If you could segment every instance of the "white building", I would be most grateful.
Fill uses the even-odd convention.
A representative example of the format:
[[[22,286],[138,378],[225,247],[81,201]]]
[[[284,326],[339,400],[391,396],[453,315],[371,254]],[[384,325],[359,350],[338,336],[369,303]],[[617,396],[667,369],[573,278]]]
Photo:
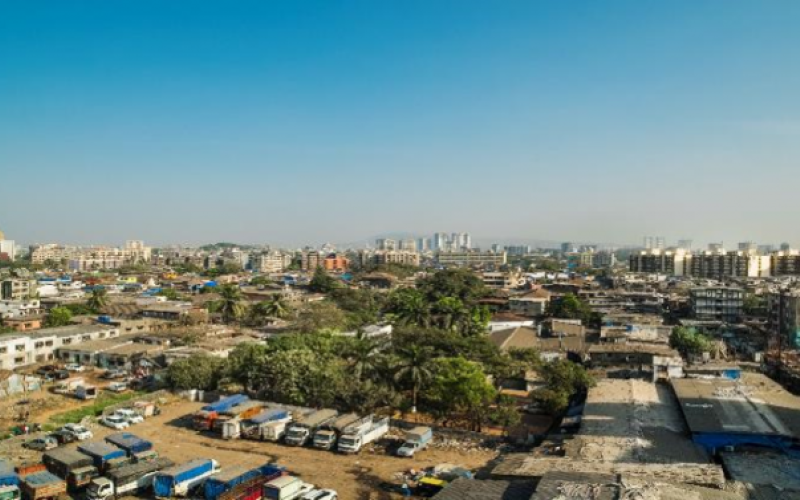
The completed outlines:
[[[56,350],[62,347],[105,338],[114,338],[119,336],[119,329],[115,326],[91,325],[73,325],[64,327],[41,329],[29,334],[12,334],[0,335],[0,369],[9,370],[33,364],[55,360]]]

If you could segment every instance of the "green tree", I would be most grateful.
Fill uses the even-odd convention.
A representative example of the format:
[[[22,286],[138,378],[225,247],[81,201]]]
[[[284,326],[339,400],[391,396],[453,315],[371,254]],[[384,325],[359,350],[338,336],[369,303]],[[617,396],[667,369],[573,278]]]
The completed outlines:
[[[573,294],[568,293],[559,300],[551,301],[548,310],[548,315],[554,318],[567,319],[580,319],[584,325],[595,328],[599,327],[602,321],[602,317],[600,314],[593,312],[588,304]]]
[[[465,269],[448,269],[439,271],[419,282],[418,287],[427,297],[429,302],[434,303],[443,298],[447,297],[459,299],[464,304],[468,306],[475,304],[477,300],[487,294],[487,290],[482,281],[476,274],[469,270]]]
[[[503,427],[505,433],[507,434],[509,428],[515,427],[521,423],[521,415],[514,398],[502,394],[497,396],[495,405],[490,413],[490,420],[494,423]]]
[[[268,355],[268,351],[265,345],[257,342],[246,342],[239,345],[229,354],[227,366],[229,378],[243,386],[245,390],[249,392],[257,389],[256,385],[260,378],[260,374],[264,370]]]
[[[433,378],[433,361],[435,353],[433,347],[414,344],[403,344],[400,348],[396,350],[395,354],[396,358],[394,365],[395,370],[394,377],[395,381],[400,384],[408,383],[411,387],[412,395],[412,413],[416,413],[418,401],[419,391]]]
[[[45,326],[50,327],[55,327],[66,326],[70,324],[73,317],[71,310],[65,307],[56,307],[50,310],[45,320]]]
[[[710,350],[710,343],[707,337],[703,335],[696,330],[692,328],[678,326],[673,329],[669,340],[670,346],[680,352],[684,357],[697,356],[705,352]]]
[[[216,390],[225,372],[225,360],[221,358],[216,357],[205,354],[194,354],[185,359],[175,361],[167,368],[167,382],[173,389],[182,390],[194,389],[203,390]]]
[[[218,287],[218,293],[220,297],[218,304],[218,311],[222,316],[223,322],[227,323],[231,323],[239,320],[244,312],[243,300],[241,290],[238,286],[231,284],[227,284]]]
[[[87,302],[87,306],[95,313],[100,313],[105,306],[107,305],[108,301],[108,297],[107,290],[103,287],[97,287],[97,286],[93,288],[92,293],[90,297]]]
[[[766,305],[766,301],[764,297],[765,296],[749,293],[745,295],[743,303],[743,311],[746,316],[763,316],[767,314]]]
[[[556,414],[565,410],[572,395],[580,391],[584,391],[595,384],[594,380],[583,366],[566,360],[558,360],[544,364],[540,370],[541,375],[545,382],[545,388],[534,392],[531,397],[552,414]]]
[[[318,266],[315,271],[309,284],[309,290],[316,293],[321,293],[328,294],[339,286],[337,281],[333,278],[320,266]]]
[[[386,304],[385,312],[390,315],[396,324],[403,325],[414,325],[426,328],[430,327],[431,319],[431,307],[426,298],[421,291],[411,288],[400,288],[391,293]]]
[[[473,430],[480,431],[486,417],[486,410],[495,397],[496,393],[479,364],[462,358],[438,358],[433,362],[435,375],[425,396],[431,405],[433,410],[437,415],[444,416],[459,413],[466,415],[472,425]]]
[[[155,295],[166,297],[167,300],[174,301],[180,300],[180,296],[176,290],[172,288],[164,288]]]
[[[293,329],[299,332],[306,333],[314,333],[323,330],[336,330],[340,331],[347,327],[348,323],[346,315],[335,303],[328,301],[319,301],[308,304],[298,312],[296,320],[294,324]]]

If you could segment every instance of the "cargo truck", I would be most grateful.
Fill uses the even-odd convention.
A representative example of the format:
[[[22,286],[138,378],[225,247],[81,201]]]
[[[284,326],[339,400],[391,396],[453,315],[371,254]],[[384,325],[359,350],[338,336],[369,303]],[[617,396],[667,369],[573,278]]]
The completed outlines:
[[[19,482],[20,482],[18,474],[14,470],[13,466],[8,462],[4,460],[0,460],[0,500],[19,500],[20,496]]]
[[[220,412],[214,421],[212,426],[212,430],[222,435],[223,438],[230,439],[235,439],[239,437],[241,420],[250,418],[262,412],[264,407],[264,403],[257,401],[248,401],[231,408]]]
[[[88,500],[108,500],[119,496],[134,495],[144,492],[151,488],[157,472],[175,465],[172,461],[166,458],[158,458],[153,461],[133,464],[124,465],[107,472],[104,477],[95,477],[86,490]]]
[[[104,440],[108,443],[124,450],[130,459],[134,462],[149,460],[158,456],[153,450],[153,446],[152,442],[143,439],[129,432],[121,432],[107,436]]]
[[[355,432],[364,427],[368,427],[372,422],[372,416],[362,417],[354,413],[350,413],[340,416],[330,423],[319,427],[313,437],[313,446],[319,449],[332,450],[336,448],[337,441],[342,434]]]
[[[78,445],[78,451],[92,458],[93,464],[101,474],[117,467],[130,463],[130,459],[125,450],[105,442],[98,441]]]
[[[181,497],[188,496],[190,492],[194,487],[198,486],[205,480],[220,471],[219,465],[217,461],[212,459],[194,459],[188,462],[165,469],[157,473],[153,482],[153,489],[157,498]]]
[[[261,497],[263,484],[279,477],[284,474],[284,469],[273,464],[266,464],[256,468],[239,466],[222,469],[220,473],[206,480],[203,486],[205,500],[220,500],[224,497],[230,500],[253,500]]]
[[[245,394],[237,394],[221,399],[214,403],[202,407],[193,417],[193,426],[195,430],[205,431],[212,430],[214,422],[218,417],[220,413],[233,407],[244,403],[250,399]]]
[[[270,500],[296,500],[306,493],[314,489],[313,485],[309,484],[294,476],[282,476],[265,484],[263,488],[263,498]]]
[[[291,422],[291,414],[288,410],[282,409],[270,409],[241,422],[241,437],[248,439],[261,440],[267,440],[267,437],[276,436],[275,439],[268,440],[278,441],[284,434],[286,425]],[[275,430],[268,431],[268,428],[275,428]]]
[[[323,409],[314,412],[294,422],[288,428],[284,440],[285,443],[292,446],[304,446],[312,437],[318,428],[331,422],[338,416],[338,411],[331,409]]]
[[[67,490],[67,485],[65,481],[52,473],[45,471],[41,471],[23,477],[21,481],[21,491],[26,500],[50,500],[55,499],[66,494]]]
[[[397,451],[397,456],[408,457],[413,457],[416,452],[426,448],[433,438],[433,433],[431,427],[416,427],[406,432],[406,439],[404,443]]]
[[[78,399],[87,400],[92,399],[96,399],[98,392],[96,386],[86,385],[78,385],[75,391],[75,395]]]
[[[91,457],[74,449],[60,448],[44,453],[42,460],[48,471],[57,476],[65,480],[70,490],[75,491],[80,490],[89,484],[93,478],[98,475],[98,469],[94,466],[92,457]]]
[[[375,421],[371,421],[371,425],[350,429],[339,438],[338,447],[338,451],[342,453],[358,453],[362,448],[368,444],[376,441],[388,433],[389,429],[389,417]]]

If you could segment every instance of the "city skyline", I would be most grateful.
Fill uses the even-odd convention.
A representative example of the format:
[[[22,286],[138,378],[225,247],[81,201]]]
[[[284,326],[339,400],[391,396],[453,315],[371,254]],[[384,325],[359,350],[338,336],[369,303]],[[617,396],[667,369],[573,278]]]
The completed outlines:
[[[556,242],[573,240],[638,245],[642,235],[657,233],[672,241],[692,235],[699,241],[800,241],[792,223],[800,153],[800,68],[787,63],[799,41],[800,4],[793,2],[675,2],[648,5],[626,1],[612,4],[509,2],[500,6],[474,1],[291,4],[194,2],[191,7],[141,1],[109,4],[50,2],[0,5],[0,166],[0,211],[5,231],[21,242],[114,243],[134,236],[151,242],[272,241],[282,244],[368,240],[386,231],[432,232],[452,226],[488,241],[519,234]]]

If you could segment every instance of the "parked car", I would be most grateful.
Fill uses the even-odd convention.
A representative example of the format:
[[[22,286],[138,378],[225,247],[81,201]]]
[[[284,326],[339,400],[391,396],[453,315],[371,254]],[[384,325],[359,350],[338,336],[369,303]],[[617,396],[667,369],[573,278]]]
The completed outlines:
[[[60,430],[72,433],[77,439],[82,441],[91,439],[93,438],[93,434],[90,430],[85,427],[78,424],[65,424]]]
[[[49,436],[44,437],[36,438],[24,443],[23,447],[30,449],[40,451],[47,451],[58,447],[58,443],[56,439]]]
[[[46,365],[39,368],[35,371],[35,374],[45,378],[52,381],[53,373],[59,368],[54,365]]]
[[[56,440],[58,445],[63,445],[71,443],[77,441],[78,439],[75,435],[68,431],[62,429],[51,433],[46,437],[51,437]]]
[[[128,384],[125,382],[112,382],[107,388],[107,390],[114,392],[118,392],[117,393],[126,391],[128,388]]]
[[[102,376],[102,378],[107,379],[115,379],[127,377],[125,371],[121,370],[113,369],[108,369]]]
[[[118,409],[111,415],[121,418],[126,421],[131,425],[140,423],[144,421],[144,417],[138,413],[133,410],[129,409]]]
[[[82,372],[87,368],[80,364],[76,363],[70,363],[65,366],[65,369],[69,371],[76,372]]]
[[[338,495],[335,490],[327,489],[316,489],[309,492],[302,496],[301,500],[338,500]]]
[[[60,370],[55,370],[52,374],[53,378],[57,380],[63,380],[67,379],[71,376],[69,371],[64,369],[58,369]]]
[[[130,425],[128,421],[121,417],[117,415],[108,415],[101,418],[100,421],[101,424],[116,430],[122,430],[127,429]]]

